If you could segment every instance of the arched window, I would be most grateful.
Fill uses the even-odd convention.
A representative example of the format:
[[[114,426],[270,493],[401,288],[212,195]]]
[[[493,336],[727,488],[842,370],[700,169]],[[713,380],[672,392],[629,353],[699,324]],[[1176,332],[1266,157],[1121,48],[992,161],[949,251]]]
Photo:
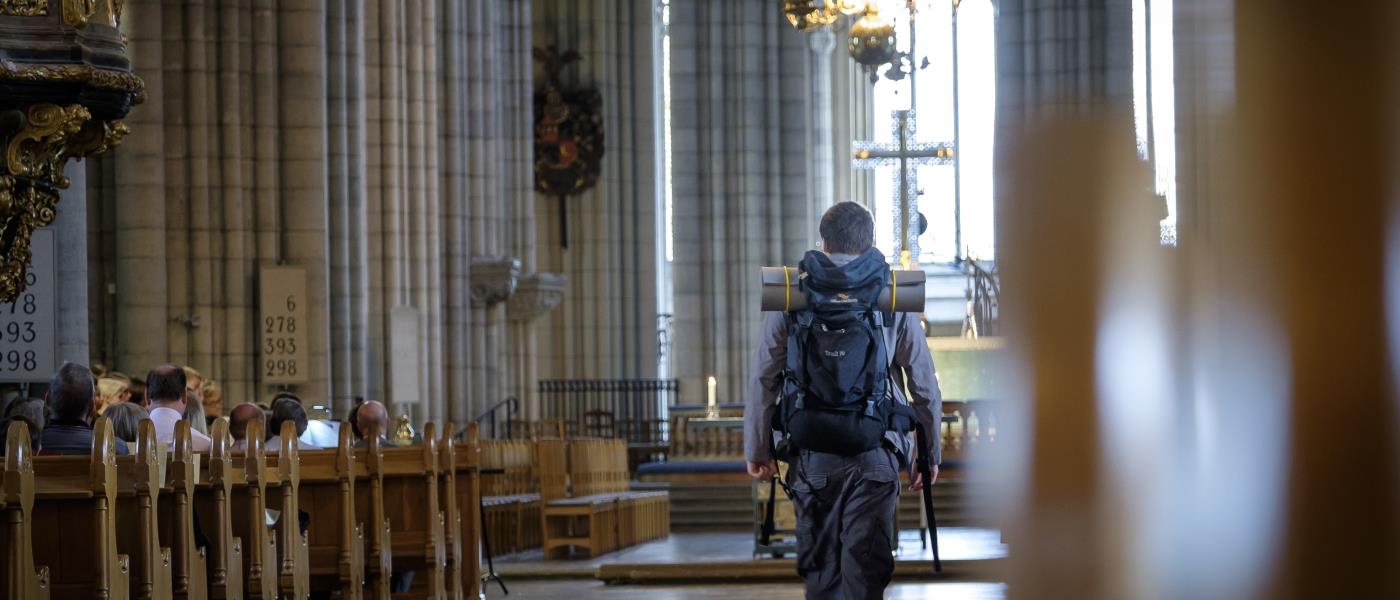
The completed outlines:
[[[893,111],[914,108],[914,141],[924,144],[954,143],[957,156],[956,164],[923,164],[913,168],[918,210],[927,219],[928,229],[917,239],[920,263],[948,262],[967,257],[985,260],[994,259],[993,206],[993,149],[995,102],[995,55],[994,10],[991,0],[917,0],[911,36],[909,15],[904,0],[880,2],[881,14],[895,20],[901,52],[909,52],[911,37],[914,42],[914,76],[897,80],[881,77],[874,87],[872,109],[875,142],[897,144]],[[876,167],[873,211],[877,222],[877,243],[892,261],[898,260],[896,225],[898,210],[898,163]],[[927,58],[927,67],[919,68]]]
[[[1173,59],[1174,43],[1172,22],[1173,0],[1133,0],[1134,122],[1139,156],[1151,166],[1155,179],[1155,191],[1166,200],[1168,215],[1161,223],[1161,240],[1163,244],[1176,245],[1176,172],[1174,63]]]

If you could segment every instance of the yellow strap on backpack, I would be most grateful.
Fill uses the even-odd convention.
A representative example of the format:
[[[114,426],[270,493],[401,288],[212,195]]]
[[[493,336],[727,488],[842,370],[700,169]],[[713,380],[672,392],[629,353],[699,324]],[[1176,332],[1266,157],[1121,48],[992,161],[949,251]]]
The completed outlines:
[[[783,267],[785,282],[784,288],[785,292],[785,301],[784,312],[788,311],[790,308],[791,291],[790,286],[790,278],[788,268],[785,264]]]
[[[892,280],[891,285],[891,312],[895,312],[897,305],[897,270],[892,268],[891,273]]]

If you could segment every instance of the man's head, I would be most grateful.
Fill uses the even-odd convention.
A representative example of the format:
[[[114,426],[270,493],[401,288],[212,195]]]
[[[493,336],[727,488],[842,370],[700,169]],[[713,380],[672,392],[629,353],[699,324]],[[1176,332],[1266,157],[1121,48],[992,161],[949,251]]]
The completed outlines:
[[[66,361],[54,375],[45,398],[50,416],[55,421],[80,421],[90,423],[97,410],[95,381],[88,367]]]
[[[861,255],[874,245],[874,228],[873,217],[866,208],[854,202],[847,201],[835,204],[826,211],[820,221],[819,230],[825,252],[829,254]]]
[[[383,404],[377,401],[369,400],[359,405],[355,415],[355,425],[361,437],[369,437],[371,430],[376,431],[380,437],[387,435],[388,421],[388,415],[387,410]]]
[[[181,367],[171,364],[163,364],[156,367],[149,372],[146,383],[146,396],[152,409],[159,407],[171,408],[183,414],[186,406],[186,376],[184,371]]]
[[[255,421],[261,423],[265,422],[265,416],[262,408],[252,403],[244,403],[237,406],[229,414],[230,421],[229,430],[232,437],[235,441],[245,439],[249,423]]]
[[[268,437],[280,434],[282,423],[290,420],[296,424],[296,433],[299,437],[306,431],[309,419],[304,407],[296,399],[289,397],[280,397],[272,403],[269,424]]]

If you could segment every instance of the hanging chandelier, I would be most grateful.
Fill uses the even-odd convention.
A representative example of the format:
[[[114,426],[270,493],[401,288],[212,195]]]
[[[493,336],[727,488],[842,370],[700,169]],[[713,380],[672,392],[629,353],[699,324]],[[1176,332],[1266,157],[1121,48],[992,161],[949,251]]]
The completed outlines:
[[[879,79],[879,68],[890,64],[884,75],[890,79],[901,79],[907,74],[911,61],[907,53],[899,53],[895,22],[891,19],[881,18],[879,0],[783,0],[784,14],[791,25],[800,32],[809,33],[828,28],[838,33],[844,30],[849,54],[869,75],[872,83]],[[905,0],[905,8],[912,19],[916,11],[915,0]]]

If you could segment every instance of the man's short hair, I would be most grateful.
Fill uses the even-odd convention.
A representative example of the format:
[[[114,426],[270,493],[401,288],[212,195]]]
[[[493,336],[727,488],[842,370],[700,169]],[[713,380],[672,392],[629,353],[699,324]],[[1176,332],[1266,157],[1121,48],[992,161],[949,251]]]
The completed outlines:
[[[51,381],[47,396],[48,411],[51,417],[56,420],[78,421],[85,420],[93,408],[96,393],[94,377],[88,367],[70,362],[65,362],[54,375]]]
[[[186,388],[186,376],[183,368],[170,364],[163,364],[151,370],[147,376],[146,387],[147,397],[153,402],[176,402],[184,399]]]
[[[846,201],[835,204],[826,211],[820,221],[819,230],[825,252],[855,255],[862,254],[871,248],[874,242],[874,228],[873,217],[866,208],[854,202]]]
[[[296,424],[296,432],[298,436],[302,435],[308,427],[309,418],[303,406],[297,400],[287,397],[279,397],[272,404],[270,417],[268,423],[268,437],[280,434],[282,422],[291,421]]]

